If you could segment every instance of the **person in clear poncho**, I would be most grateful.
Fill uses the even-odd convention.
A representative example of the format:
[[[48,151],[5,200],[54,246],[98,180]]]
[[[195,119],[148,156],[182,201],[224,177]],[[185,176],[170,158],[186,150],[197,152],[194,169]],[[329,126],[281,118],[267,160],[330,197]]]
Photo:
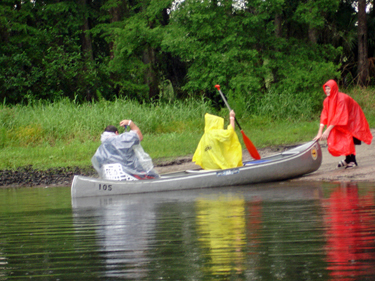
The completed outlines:
[[[91,160],[94,168],[95,168],[101,178],[112,180],[138,180],[159,178],[158,172],[155,172],[151,157],[145,152],[140,144],[143,138],[143,136],[139,128],[130,120],[122,120],[119,126],[130,127],[130,131],[119,134],[117,128],[114,126],[108,126],[102,134],[101,139],[102,143],[97,150]]]

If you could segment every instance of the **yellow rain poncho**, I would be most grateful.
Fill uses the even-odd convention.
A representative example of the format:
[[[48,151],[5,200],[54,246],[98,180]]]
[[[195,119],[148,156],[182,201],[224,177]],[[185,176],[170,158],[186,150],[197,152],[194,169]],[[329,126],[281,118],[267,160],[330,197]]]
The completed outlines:
[[[209,170],[233,168],[243,166],[242,159],[242,148],[237,135],[231,125],[228,125],[227,130],[224,129],[224,119],[220,117],[206,113],[205,116],[205,131],[194,154],[192,161],[203,168]]]

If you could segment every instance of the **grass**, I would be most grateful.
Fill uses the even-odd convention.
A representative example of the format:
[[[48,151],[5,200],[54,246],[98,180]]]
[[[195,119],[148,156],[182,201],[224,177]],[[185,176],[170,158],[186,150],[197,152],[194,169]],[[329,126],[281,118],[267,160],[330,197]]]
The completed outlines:
[[[172,104],[147,105],[124,99],[112,102],[102,101],[93,103],[79,104],[66,100],[48,104],[41,102],[33,102],[26,106],[0,106],[0,169],[15,169],[19,167],[32,165],[34,169],[46,169],[56,167],[82,167],[91,166],[91,158],[100,143],[100,136],[104,128],[110,124],[117,125],[121,119],[131,119],[141,128],[144,138],[142,145],[157,164],[160,160],[192,155],[204,131],[204,116],[206,112],[224,117],[228,125],[228,112],[225,107],[220,111],[213,109],[207,101],[196,101],[176,102]],[[265,113],[263,108],[262,114],[243,114],[237,117],[243,130],[257,148],[296,143],[310,140],[316,135],[319,125],[319,112],[306,116],[303,111],[293,117],[275,118],[276,112]],[[365,113],[371,128],[375,128],[375,90],[355,88],[345,92],[350,95],[360,104]],[[244,148],[241,135],[237,127],[237,132]],[[311,112],[311,108],[307,108],[305,112]]]

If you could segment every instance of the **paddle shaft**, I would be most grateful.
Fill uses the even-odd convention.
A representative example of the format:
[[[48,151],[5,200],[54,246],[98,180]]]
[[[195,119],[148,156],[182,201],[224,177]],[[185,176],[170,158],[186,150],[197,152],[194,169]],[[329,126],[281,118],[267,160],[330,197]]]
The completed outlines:
[[[261,158],[256,148],[251,141],[246,135],[243,131],[236,118],[235,119],[236,123],[240,130],[243,137],[243,140],[247,149],[249,153],[253,158],[257,160],[261,159]],[[226,99],[220,89],[220,85],[215,85],[228,109],[231,111],[231,109]]]
[[[219,87],[217,87],[218,90],[221,96],[229,111],[231,111],[232,110],[229,105],[225,97],[221,91]],[[236,123],[240,130],[242,130],[242,129],[236,118],[235,119]]]

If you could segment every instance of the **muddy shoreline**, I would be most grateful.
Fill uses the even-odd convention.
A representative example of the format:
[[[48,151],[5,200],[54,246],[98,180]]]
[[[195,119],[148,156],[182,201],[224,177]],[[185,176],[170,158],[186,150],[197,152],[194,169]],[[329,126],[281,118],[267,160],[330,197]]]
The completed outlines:
[[[342,157],[333,157],[328,153],[326,142],[319,142],[322,148],[323,158],[321,167],[313,173],[291,180],[292,181],[323,181],[334,182],[338,181],[345,182],[375,182],[375,146],[374,142],[370,145],[363,144],[356,147],[358,167],[347,169],[337,168],[337,164]],[[96,172],[92,167],[78,168],[80,167],[57,168],[53,168],[43,171],[33,169],[31,166],[19,168],[16,170],[0,170],[0,188],[40,187],[57,186],[70,186],[74,175],[97,176]],[[188,156],[170,160],[163,160],[159,159],[154,161],[155,169],[161,174],[189,169],[199,168],[195,164],[191,162],[192,156]],[[285,146],[271,147],[258,150],[262,157],[281,152],[299,144]],[[244,149],[243,156],[244,161],[251,159],[250,155]],[[375,129],[372,129],[373,136],[375,133]]]
[[[97,174],[93,167],[85,167],[83,168],[79,167],[51,168],[47,170],[40,170],[34,169],[31,165],[26,167],[21,167],[15,170],[0,170],[0,188],[17,188],[21,187],[56,186],[70,186],[73,179],[74,175],[79,175],[97,177]],[[191,158],[187,157],[183,157],[172,161],[168,161],[168,163],[162,163],[155,167],[157,169],[168,170],[168,166],[172,170],[179,166],[179,165],[191,162]]]
[[[51,168],[47,170],[39,170],[35,169],[31,166],[23,167],[14,170],[0,170],[0,188],[38,187],[39,186],[43,187],[52,186],[70,186],[73,179],[74,175],[92,176],[97,178],[97,174],[93,167],[83,167]],[[181,157],[174,159],[169,159],[165,160],[161,159],[154,160],[155,169],[161,174],[178,171],[189,169],[200,168],[192,162],[192,154],[191,156]],[[278,153],[287,149],[292,146],[281,146],[272,148],[260,149],[259,152],[263,157],[272,153]],[[244,151],[243,155],[245,161],[251,159],[247,151]]]

